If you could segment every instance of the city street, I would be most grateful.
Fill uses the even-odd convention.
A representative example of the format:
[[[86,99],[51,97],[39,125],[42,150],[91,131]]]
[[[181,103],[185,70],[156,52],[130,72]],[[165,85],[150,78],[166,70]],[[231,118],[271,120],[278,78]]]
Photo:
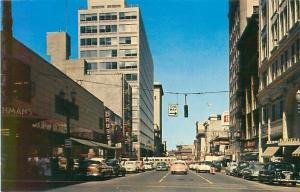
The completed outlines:
[[[147,191],[151,192],[156,191],[168,191],[172,192],[177,191],[205,191],[203,192],[228,191],[232,192],[239,191],[300,191],[300,187],[283,186],[262,184],[255,181],[249,181],[239,178],[223,175],[225,174],[219,173],[213,175],[205,173],[196,173],[192,171],[189,171],[188,175],[171,175],[170,172],[162,172],[153,171],[149,172],[136,174],[128,174],[126,177],[122,177],[104,181],[94,181],[78,184],[68,186],[54,189],[49,191],[61,191],[63,192],[68,191],[72,192],[79,191],[87,191],[91,192],[96,191],[105,191],[109,192],[113,191],[116,192],[143,191],[143,192]]]

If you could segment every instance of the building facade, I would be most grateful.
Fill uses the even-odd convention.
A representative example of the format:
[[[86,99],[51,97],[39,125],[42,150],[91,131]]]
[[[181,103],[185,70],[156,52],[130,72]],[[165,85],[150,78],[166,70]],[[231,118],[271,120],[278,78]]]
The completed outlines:
[[[162,123],[162,96],[164,95],[163,88],[161,84],[162,83],[155,82],[154,85],[154,149],[154,156],[158,156],[159,157],[163,155],[164,153],[164,146],[162,140],[162,128],[163,130]]]
[[[133,137],[138,139],[134,143],[134,150],[138,159],[150,151],[153,152],[154,145],[153,92],[153,62],[141,14],[139,7],[127,6],[124,0],[104,0],[100,1],[94,0],[88,0],[88,5],[86,9],[82,9],[78,11],[78,42],[79,58],[87,60],[86,67],[89,71],[97,71],[103,73],[109,73],[114,72],[124,74],[125,79],[128,81],[132,88],[132,123]]]
[[[260,106],[260,119],[259,123],[260,133],[260,160],[265,161],[278,159],[293,162],[299,170],[300,161],[299,155],[300,151],[300,115],[299,111],[300,77],[300,2],[295,0],[284,0],[278,1],[272,0],[268,1],[264,0],[260,0],[259,33],[259,66],[258,70],[259,78],[259,84],[258,99]]]
[[[70,46],[70,39],[67,33],[63,32],[51,32],[47,34],[47,52],[51,59],[51,63],[64,73],[67,75],[99,99],[104,102],[105,106],[109,109],[109,113],[121,118],[121,127],[123,131],[121,142],[111,142],[110,145],[115,146],[116,144],[121,145],[121,157],[129,157],[132,153],[132,90],[130,85],[125,79],[124,74],[120,73],[98,73],[98,71],[94,71],[86,68],[86,62],[84,59],[74,60],[69,60]]]
[[[207,121],[202,122],[204,123],[196,122],[196,139],[194,143],[195,145],[195,155],[196,159],[201,161],[208,160],[213,160],[225,158],[227,155],[230,159],[232,155],[230,151],[230,144],[229,140],[230,136],[229,125],[229,112],[225,112],[221,115],[210,115]]]
[[[244,127],[241,128],[241,137],[239,138],[241,143],[241,160],[253,160],[258,161],[259,127],[259,112],[257,100],[258,87],[259,83],[258,76],[258,61],[259,57],[258,44],[258,32],[259,24],[258,26],[259,14],[259,7],[257,6],[254,10],[252,16],[248,18],[247,25],[238,42],[238,46],[240,61],[240,69],[239,76],[240,82],[242,89],[242,100],[241,104],[242,110],[242,119]]]
[[[242,133],[241,130],[245,126],[242,114],[242,102],[243,98],[242,90],[242,86],[240,82],[239,75],[240,68],[239,63],[239,52],[237,46],[239,40],[247,24],[247,18],[251,16],[253,12],[253,7],[258,5],[258,0],[229,0],[229,12],[228,16],[229,22],[229,87],[230,91],[229,98],[230,127],[233,136],[232,145],[232,149],[234,152],[233,160],[239,160],[241,151],[239,138],[240,138]]]
[[[104,122],[105,114],[105,108],[103,102],[101,101],[66,75],[50,64],[19,41],[12,39],[11,44],[14,48],[10,55],[11,62],[5,62],[1,63],[10,67],[11,71],[5,75],[10,76],[9,81],[2,82],[3,90],[2,95],[10,99],[2,103],[1,110],[2,119],[1,130],[2,154],[3,166],[1,166],[2,178],[12,178],[19,177],[27,179],[34,175],[28,163],[30,158],[38,158],[67,157],[67,145],[71,147],[71,158],[102,156],[106,153],[104,152],[113,149],[107,143],[105,126]],[[69,144],[65,144],[66,140],[71,141]]]

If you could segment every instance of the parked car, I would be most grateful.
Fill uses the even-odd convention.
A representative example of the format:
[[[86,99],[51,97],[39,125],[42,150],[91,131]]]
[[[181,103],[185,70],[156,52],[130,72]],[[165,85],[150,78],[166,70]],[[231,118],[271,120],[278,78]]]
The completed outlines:
[[[235,162],[232,162],[228,163],[227,167],[225,169],[225,174],[228,175],[233,175],[234,169],[236,169],[237,165],[237,163]]]
[[[171,169],[171,174],[181,174],[179,173],[187,175],[188,171],[188,167],[185,161],[179,160],[178,160],[174,162],[173,163],[171,166],[170,171]]]
[[[242,175],[243,178],[246,179],[258,179],[259,171],[263,168],[263,164],[254,162],[253,162],[249,164],[249,167],[245,168],[241,171]]]
[[[154,166],[152,162],[146,162],[145,161],[144,166],[145,171],[149,170],[153,170],[154,168]]]
[[[113,169],[113,174],[116,176],[125,176],[126,172],[126,169],[122,166],[120,164],[118,160],[114,159],[111,159],[106,161],[107,165],[111,166]]]
[[[222,168],[222,164],[221,161],[213,161],[211,166],[212,166],[216,169],[214,170],[220,172]]]
[[[198,173],[202,172],[206,172],[209,173],[210,171],[211,163],[209,162],[201,162],[195,166],[195,171]]]
[[[135,173],[139,172],[139,168],[137,162],[135,161],[125,161],[123,167],[124,165],[124,167],[127,173],[128,172],[130,173],[137,172]]]
[[[90,159],[88,160],[83,160],[78,169],[78,176],[83,177],[89,178],[92,177],[110,177],[113,175],[113,171],[112,167],[108,166],[105,162],[98,161],[96,160]]]
[[[243,176],[242,175],[241,171],[245,168],[249,167],[249,162],[241,161],[241,163],[240,161],[235,169],[233,169],[233,175],[239,177]]]
[[[265,181],[271,184],[275,182],[280,183],[278,184],[287,183],[291,183],[292,185],[296,185],[297,182],[299,182],[299,173],[295,171],[294,166],[293,164],[284,162],[270,162],[265,165],[259,173],[258,178],[260,182],[264,182]]]
[[[164,162],[158,162],[156,168],[157,171],[168,171],[168,168],[166,163]]]

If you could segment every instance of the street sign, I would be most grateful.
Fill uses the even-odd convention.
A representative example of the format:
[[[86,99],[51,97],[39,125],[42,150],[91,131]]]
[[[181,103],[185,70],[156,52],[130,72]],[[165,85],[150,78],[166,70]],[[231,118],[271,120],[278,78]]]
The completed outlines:
[[[65,139],[65,148],[72,148],[72,140],[70,139]]]
[[[169,104],[168,116],[169,115],[171,117],[177,117],[178,115],[178,105],[176,104]]]

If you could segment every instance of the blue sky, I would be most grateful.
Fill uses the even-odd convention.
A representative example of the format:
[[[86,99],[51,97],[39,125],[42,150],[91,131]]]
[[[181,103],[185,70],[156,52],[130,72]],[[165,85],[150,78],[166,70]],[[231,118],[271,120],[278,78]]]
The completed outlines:
[[[134,4],[140,6],[155,66],[155,80],[161,82],[165,91],[184,92],[194,92],[228,90],[228,21],[227,17],[228,9],[228,0],[127,0],[127,4]],[[86,7],[86,0],[13,0],[13,14],[14,22],[13,31],[15,37],[47,60],[49,60],[46,54],[46,33],[56,31],[66,31],[66,22],[68,31],[71,37],[72,45],[71,58],[77,58],[77,9]],[[194,95],[188,96],[187,101],[189,108],[189,118],[183,118],[183,113],[184,97],[175,95],[165,94],[163,100],[163,138],[167,140],[168,149],[175,148],[177,144],[192,144],[195,138],[195,125],[196,121],[205,121],[210,113],[217,113],[219,114],[228,109],[228,93],[222,93],[220,94]],[[178,103],[179,105],[179,117],[175,118],[168,117],[168,104]]]

